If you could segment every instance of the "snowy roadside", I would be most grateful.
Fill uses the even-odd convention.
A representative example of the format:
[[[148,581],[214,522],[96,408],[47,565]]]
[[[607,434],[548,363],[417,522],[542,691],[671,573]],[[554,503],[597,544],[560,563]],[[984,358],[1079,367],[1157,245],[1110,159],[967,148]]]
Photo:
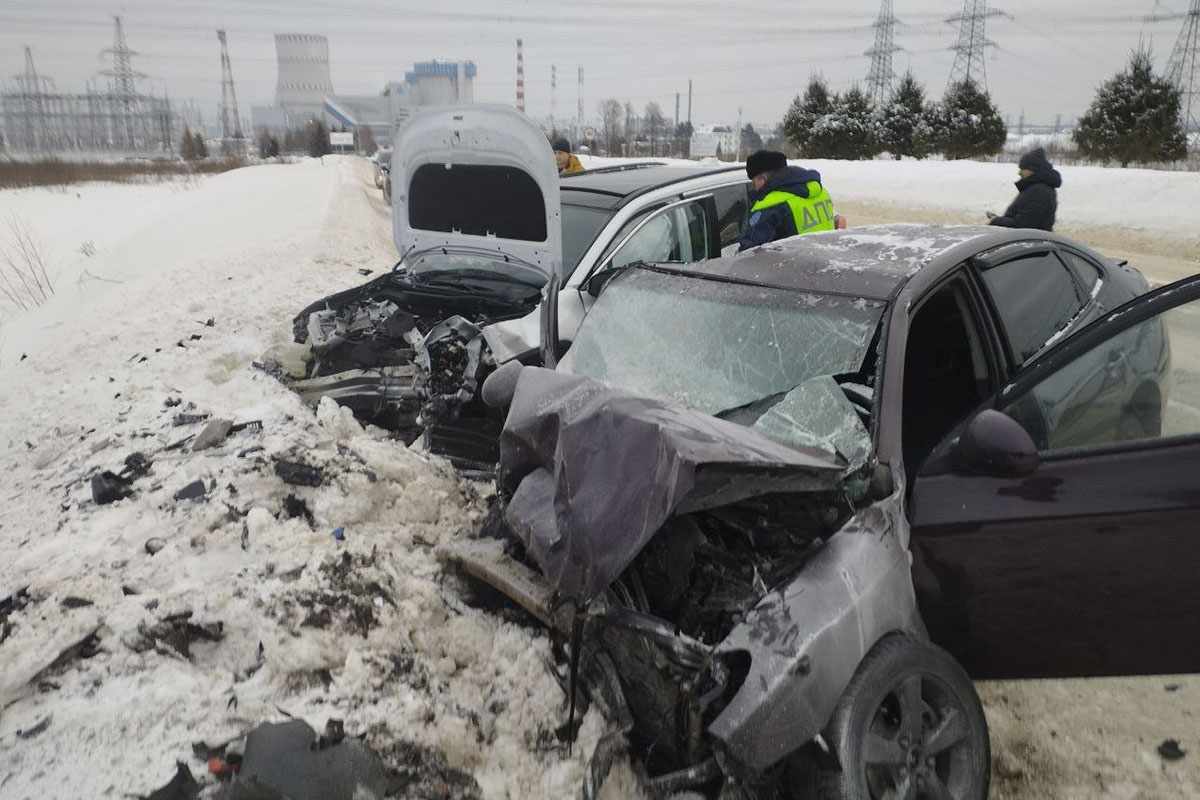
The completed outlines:
[[[332,404],[315,414],[272,378],[249,364],[271,345],[286,340],[290,316],[313,298],[361,280],[355,268],[387,269],[394,258],[383,207],[364,161],[329,158],[293,166],[238,171],[144,205],[141,223],[110,239],[105,265],[124,281],[95,296],[69,297],[29,319],[8,340],[29,358],[7,360],[0,421],[0,468],[7,474],[0,500],[0,600],[24,589],[0,647],[0,794],[6,798],[144,795],[170,779],[178,759],[205,773],[191,745],[223,743],[268,720],[301,717],[319,732],[332,717],[416,781],[451,788],[463,796],[560,797],[574,794],[601,721],[589,714],[572,758],[554,733],[564,720],[564,694],[548,667],[551,651],[545,635],[467,605],[434,556],[437,545],[475,529],[485,509],[479,487],[462,482],[445,466],[359,425]],[[150,473],[133,481],[133,496],[108,505],[95,505],[89,478],[98,471],[118,472],[133,452],[151,460]],[[201,415],[252,424],[200,453],[175,444],[205,427],[183,415]],[[277,473],[293,461],[320,469],[320,486],[288,484]]]

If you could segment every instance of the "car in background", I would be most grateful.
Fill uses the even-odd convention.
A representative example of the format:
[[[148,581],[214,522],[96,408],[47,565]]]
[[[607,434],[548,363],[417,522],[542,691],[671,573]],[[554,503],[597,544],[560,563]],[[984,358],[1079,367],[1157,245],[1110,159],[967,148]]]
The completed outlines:
[[[1030,230],[888,226],[797,237],[702,265],[631,265],[612,274],[556,370],[508,365],[489,377],[483,396],[507,410],[494,523],[485,536],[446,547],[445,559],[513,600],[559,636],[572,684],[608,721],[584,789],[593,794],[617,753],[630,752],[650,796],[797,797],[836,800],[987,797],[990,740],[971,677],[1085,676],[1200,671],[1199,504],[1194,468],[1200,457],[1200,276],[1146,296],[1142,275],[1062,236]]]
[[[491,469],[498,458],[495,439],[501,423],[475,397],[479,384],[497,363],[539,359],[540,325],[536,309],[551,275],[558,286],[558,320],[567,343],[595,298],[584,288],[592,275],[640,261],[695,263],[736,248],[747,217],[749,184],[741,167],[694,168],[645,163],[590,171],[561,178],[545,136],[535,124],[511,108],[475,105],[430,110],[412,117],[393,153],[390,183],[395,188],[394,239],[403,257],[389,273],[312,303],[294,318],[294,340],[311,348],[304,366],[289,383],[311,403],[326,395],[351,408],[360,419],[400,431],[410,440],[424,434],[431,449],[469,468]]]

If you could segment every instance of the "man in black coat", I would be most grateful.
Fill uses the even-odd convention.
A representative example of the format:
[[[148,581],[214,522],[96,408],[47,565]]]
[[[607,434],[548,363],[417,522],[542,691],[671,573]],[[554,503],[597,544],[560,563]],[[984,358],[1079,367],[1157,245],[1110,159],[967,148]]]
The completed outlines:
[[[1001,217],[987,212],[991,225],[1015,228],[1032,228],[1051,231],[1054,225],[1057,205],[1056,190],[1062,183],[1061,175],[1051,166],[1042,147],[1038,147],[1023,155],[1018,164],[1020,178],[1015,185],[1020,193]]]

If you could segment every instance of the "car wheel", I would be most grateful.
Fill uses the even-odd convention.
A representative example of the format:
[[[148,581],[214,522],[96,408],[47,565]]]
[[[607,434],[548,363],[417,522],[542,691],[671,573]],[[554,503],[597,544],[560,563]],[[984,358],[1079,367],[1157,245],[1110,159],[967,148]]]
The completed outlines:
[[[801,755],[788,773],[794,798],[837,800],[985,800],[989,788],[990,746],[986,720],[972,682],[962,668],[945,650],[897,634],[881,640],[863,660],[837,706],[825,735],[832,757]]]

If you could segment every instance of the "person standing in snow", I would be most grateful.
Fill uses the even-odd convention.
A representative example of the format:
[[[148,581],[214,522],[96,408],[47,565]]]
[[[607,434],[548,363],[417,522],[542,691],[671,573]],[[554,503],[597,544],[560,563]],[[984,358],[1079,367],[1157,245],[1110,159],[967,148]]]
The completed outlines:
[[[553,142],[552,146],[559,170],[560,175],[570,174],[583,171],[584,169],[581,163],[575,155],[571,153],[569,141],[564,137],[559,137]]]
[[[836,229],[833,205],[817,171],[788,166],[786,156],[779,151],[759,150],[749,156],[746,163],[747,173],[754,185],[750,215],[739,245],[739,251],[802,233]]]
[[[1015,184],[1019,194],[1002,216],[987,212],[990,225],[1015,228],[1029,228],[1052,231],[1056,216],[1057,202],[1056,191],[1062,184],[1061,174],[1053,168],[1042,147],[1038,147],[1022,155],[1018,165],[1020,178]]]

